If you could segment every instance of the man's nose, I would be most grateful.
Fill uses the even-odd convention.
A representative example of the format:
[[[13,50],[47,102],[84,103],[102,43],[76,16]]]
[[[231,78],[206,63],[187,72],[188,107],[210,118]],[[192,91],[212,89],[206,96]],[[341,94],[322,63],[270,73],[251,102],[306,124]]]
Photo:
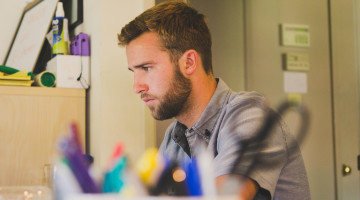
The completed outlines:
[[[133,89],[136,94],[141,94],[139,93],[147,92],[148,90],[148,85],[142,81],[137,78],[134,79]]]

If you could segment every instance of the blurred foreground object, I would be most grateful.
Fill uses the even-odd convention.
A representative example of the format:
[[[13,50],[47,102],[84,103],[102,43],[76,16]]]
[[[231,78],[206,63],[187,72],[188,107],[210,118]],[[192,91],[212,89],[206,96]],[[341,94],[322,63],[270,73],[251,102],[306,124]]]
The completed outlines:
[[[40,186],[7,186],[3,187],[0,187],[0,200],[52,200],[52,193],[50,189],[46,187]]]

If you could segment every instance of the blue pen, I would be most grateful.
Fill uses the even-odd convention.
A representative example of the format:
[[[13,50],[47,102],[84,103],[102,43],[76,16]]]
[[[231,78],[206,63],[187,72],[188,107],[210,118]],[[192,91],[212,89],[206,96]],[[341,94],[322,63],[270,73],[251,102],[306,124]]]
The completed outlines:
[[[203,194],[202,189],[201,181],[198,167],[197,160],[193,158],[191,163],[184,163],[183,165],[184,171],[185,169],[186,177],[185,182],[190,196],[200,196]]]

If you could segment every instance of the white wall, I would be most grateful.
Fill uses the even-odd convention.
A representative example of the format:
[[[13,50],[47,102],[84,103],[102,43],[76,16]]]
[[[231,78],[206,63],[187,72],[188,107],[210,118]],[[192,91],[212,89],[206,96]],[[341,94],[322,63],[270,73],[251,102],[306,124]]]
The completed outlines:
[[[125,151],[131,160],[137,160],[147,147],[155,146],[155,125],[154,121],[147,111],[143,103],[138,96],[134,94],[132,89],[133,75],[127,68],[127,62],[124,48],[118,46],[117,35],[120,31],[122,27],[139,14],[144,11],[145,7],[154,4],[149,0],[109,0],[105,1],[91,0],[86,0],[84,3],[84,22],[76,31],[77,33],[82,32],[89,34],[91,46],[91,87],[88,94],[88,116],[89,114],[88,126],[90,153],[95,157],[95,163],[98,167],[103,168],[107,162],[111,155],[115,145],[119,142],[125,143]]]

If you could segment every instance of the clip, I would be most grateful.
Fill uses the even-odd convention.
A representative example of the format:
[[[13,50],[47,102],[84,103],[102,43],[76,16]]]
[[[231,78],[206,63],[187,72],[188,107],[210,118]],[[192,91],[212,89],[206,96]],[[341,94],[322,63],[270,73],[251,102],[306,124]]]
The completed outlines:
[[[90,55],[90,51],[89,40],[88,35],[84,33],[79,33],[81,34],[76,35],[73,39],[70,45],[70,47],[71,55],[75,55],[88,56]]]

